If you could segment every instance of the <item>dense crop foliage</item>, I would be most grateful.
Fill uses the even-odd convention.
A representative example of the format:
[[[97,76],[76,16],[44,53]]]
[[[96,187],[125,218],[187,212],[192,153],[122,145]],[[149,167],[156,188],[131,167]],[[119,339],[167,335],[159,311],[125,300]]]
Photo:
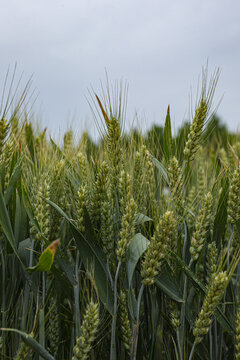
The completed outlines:
[[[124,91],[114,89],[113,95],[109,88],[102,96],[93,95],[102,136],[98,144],[94,144],[85,132],[76,145],[71,129],[64,135],[63,144],[58,146],[45,132],[37,131],[28,115],[22,116],[25,92],[13,110],[8,97],[6,107],[2,104],[0,116],[0,258],[1,318],[0,349],[1,359],[54,359],[58,360],[99,359],[121,360],[128,359],[210,359],[214,360],[240,358],[239,262],[240,220],[240,137],[227,131],[212,114],[212,100],[218,76],[218,71],[208,84],[204,70],[202,88],[191,123],[183,126],[175,136],[172,132],[169,107],[164,127],[155,127],[144,136],[139,130],[124,134],[125,102]]]

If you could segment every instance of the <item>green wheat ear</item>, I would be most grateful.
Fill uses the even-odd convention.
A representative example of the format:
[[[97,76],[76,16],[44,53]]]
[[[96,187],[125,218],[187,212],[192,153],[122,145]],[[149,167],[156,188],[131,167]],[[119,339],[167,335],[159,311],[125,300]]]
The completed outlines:
[[[191,240],[191,244],[190,251],[193,261],[197,260],[202,249],[206,238],[207,231],[211,221],[212,196],[209,192],[205,197],[198,217],[196,223],[196,228]]]
[[[3,149],[7,135],[9,127],[7,120],[3,117],[0,120],[0,154],[2,154]]]
[[[187,142],[184,150],[184,154],[189,161],[193,160],[197,151],[199,147],[199,143],[206,117],[207,117],[208,109],[207,103],[205,99],[201,99],[200,105],[198,107],[195,111],[195,115],[191,126],[190,129]]]
[[[36,195],[35,211],[34,212],[35,218],[39,226],[40,232],[38,231],[35,237],[36,239],[42,243],[43,243],[44,238],[49,239],[50,237],[50,206],[46,201],[46,200],[50,200],[50,183],[49,176],[47,175],[43,175],[40,179],[40,183],[37,190]]]
[[[125,261],[126,254],[130,241],[133,237],[135,233],[135,228],[136,210],[136,206],[135,202],[133,198],[132,197],[126,207],[125,211],[122,217],[120,236],[117,246],[116,254],[118,258],[118,260]]]
[[[33,355],[33,352],[29,346],[27,345],[22,341],[19,349],[17,354],[14,358],[14,360],[31,360]]]
[[[114,238],[113,217],[113,207],[111,202],[107,199],[102,203],[101,212],[101,230],[100,235],[103,247],[104,252],[110,262],[113,262],[114,258]]]
[[[162,260],[167,256],[168,250],[170,244],[176,236],[177,226],[174,217],[173,212],[167,211],[162,217],[159,222],[156,226],[155,232],[150,242],[145,254],[142,264],[141,274],[142,278],[142,283],[145,285],[153,285],[156,276],[159,272]]]
[[[98,168],[96,178],[93,189],[93,194],[91,204],[91,211],[93,222],[95,226],[96,227],[100,225],[102,205],[103,205],[105,197],[107,190],[108,177],[109,169],[108,165],[106,161],[103,161]]]
[[[86,155],[80,151],[79,151],[77,155],[77,163],[79,167],[82,177],[84,184],[87,184],[88,180],[89,173],[88,172],[88,163]]]
[[[168,167],[169,174],[171,194],[171,198],[173,202],[174,212],[175,212],[177,216],[179,221],[181,222],[183,221],[186,214],[186,206],[184,198],[184,193],[183,174],[182,169],[176,157],[174,157],[170,160],[169,169]]]
[[[56,299],[52,298],[50,300],[49,323],[48,332],[49,346],[52,354],[56,355],[58,351],[59,341],[60,328],[59,327],[59,316],[57,304]]]
[[[81,335],[78,339],[77,337],[76,344],[73,349],[73,354],[72,360],[84,360],[88,359],[92,346],[92,344],[95,339],[96,334],[99,322],[99,305],[91,301],[87,306],[84,316],[80,331]]]
[[[70,151],[73,145],[73,132],[74,131],[71,130],[67,131],[64,135],[64,142],[63,151],[66,153]]]
[[[207,89],[207,68],[203,70],[202,83],[202,91],[200,100],[198,106],[195,111],[195,113],[190,130],[186,144],[184,150],[184,154],[187,161],[192,161],[194,158],[199,148],[200,144],[201,136],[203,132],[203,129],[211,110],[212,100],[218,80],[219,76],[219,68],[215,73],[212,78],[208,90]]]
[[[21,341],[20,344],[20,346],[16,355],[14,358],[14,360],[32,360],[33,354],[33,350],[23,341]],[[31,337],[34,337],[32,336],[34,335],[30,334]]]
[[[240,166],[234,171],[230,187],[229,193],[228,206],[227,210],[228,216],[228,220],[230,224],[236,224],[240,216]]]
[[[130,349],[132,342],[132,334],[131,325],[129,320],[128,311],[127,294],[122,289],[119,296],[119,312],[121,331],[121,336],[125,347],[127,351],[130,351]]]
[[[82,185],[79,189],[77,193],[77,199],[76,203],[77,211],[77,221],[78,229],[83,233],[85,232],[84,215],[84,207],[86,204],[86,187]]]
[[[137,211],[136,204],[133,197],[131,193],[131,189],[130,176],[122,169],[119,183],[120,205],[121,214],[122,212],[121,226],[116,252],[117,258],[123,262],[125,261],[126,254],[129,244],[135,233],[135,222]]]
[[[217,247],[215,242],[211,242],[213,243],[208,244],[207,251],[206,264],[207,270],[207,274],[206,278],[208,284],[210,280],[212,275],[217,272],[218,254]]]
[[[240,360],[240,309],[239,307],[237,311],[236,322],[236,342],[235,346],[236,350],[235,357],[236,355],[236,360]]]
[[[187,202],[188,208],[190,211],[188,211],[187,216],[187,222],[189,226],[189,227],[193,227],[195,219],[195,215],[194,217],[195,211],[195,206],[196,190],[195,186],[192,186],[190,190],[187,198]]]
[[[211,322],[215,311],[224,293],[227,283],[228,279],[227,272],[220,272],[212,275],[205,298],[203,303],[202,308],[199,314],[194,327],[193,334],[195,337],[195,342],[196,344],[201,342],[204,336],[208,333]]]

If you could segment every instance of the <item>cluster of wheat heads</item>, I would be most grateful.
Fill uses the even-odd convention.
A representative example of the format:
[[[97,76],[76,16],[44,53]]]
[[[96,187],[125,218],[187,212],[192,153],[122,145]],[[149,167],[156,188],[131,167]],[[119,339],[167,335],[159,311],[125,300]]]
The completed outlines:
[[[170,110],[168,109],[164,128],[156,127],[145,135],[138,131],[132,131],[129,135],[122,133],[125,114],[125,94],[123,88],[108,89],[101,97],[93,94],[97,111],[102,120],[101,128],[102,136],[98,144],[93,143],[85,132],[77,145],[74,141],[73,133],[70,129],[65,135],[61,146],[47,137],[46,131],[38,131],[22,108],[25,92],[16,107],[1,105],[0,128],[0,255],[1,318],[0,349],[1,359],[54,359],[58,360],[97,359],[121,360],[126,359],[213,359],[240,359],[239,262],[240,196],[240,140],[237,134],[230,134],[211,117],[212,98],[219,72],[214,74],[208,86],[204,72],[201,94],[191,124],[184,125],[174,137],[171,129]],[[52,264],[34,267],[46,248],[56,239],[61,239]]]

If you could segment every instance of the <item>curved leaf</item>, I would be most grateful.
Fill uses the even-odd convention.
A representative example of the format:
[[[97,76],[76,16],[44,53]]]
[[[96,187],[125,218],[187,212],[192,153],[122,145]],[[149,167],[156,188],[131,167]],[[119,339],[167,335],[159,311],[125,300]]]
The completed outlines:
[[[141,233],[137,233],[133,238],[130,243],[128,248],[126,264],[127,270],[128,279],[129,287],[131,286],[132,278],[137,264],[139,259],[148,247],[149,241],[148,239],[144,237]]]
[[[188,226],[186,220],[184,223],[184,236],[183,253],[183,261],[184,259],[185,263],[189,263],[191,256],[190,252],[189,250],[191,245],[191,241]]]
[[[33,338],[30,335],[16,329],[6,328],[1,328],[2,331],[6,331],[13,332],[20,335],[25,343],[29,346],[44,359],[47,360],[54,360],[54,357],[43,347]]]
[[[167,295],[172,299],[178,302],[183,302],[183,298],[181,293],[180,290],[180,284],[177,283],[175,279],[171,274],[171,272],[168,266],[166,264],[158,276],[155,280],[155,284]]]
[[[6,192],[5,197],[5,202],[7,206],[12,194],[15,190],[18,182],[21,176],[21,169],[23,156],[19,158],[14,168],[11,176],[9,182]]]
[[[136,225],[140,225],[146,222],[151,221],[152,221],[152,219],[145,215],[141,213],[137,214],[137,216],[135,222]]]
[[[50,270],[52,266],[57,248],[60,241],[58,238],[57,240],[53,241],[41,254],[37,264],[35,266],[27,268],[27,270],[31,272],[34,271],[45,272]]]
[[[30,253],[31,244],[31,240],[32,239],[28,238],[26,239],[25,239],[18,244],[18,253],[21,259],[25,265],[26,266],[28,266],[29,259]]]
[[[74,275],[74,270],[72,265],[69,260],[63,253],[64,252],[59,249],[55,256],[55,260],[59,268],[60,269],[64,272],[67,278],[73,287],[75,286],[77,281]],[[53,268],[52,269],[53,271]]]
[[[18,254],[15,242],[15,238],[13,232],[9,216],[7,210],[3,195],[1,189],[0,190],[0,224],[5,235],[10,245],[21,264],[24,266]]]
[[[222,189],[220,197],[218,203],[217,210],[214,222],[213,237],[213,239],[216,243],[219,248],[221,247],[221,242],[223,241],[225,234],[227,222],[227,202],[228,200],[229,182],[226,176],[225,178],[222,179]]]
[[[106,266],[106,260],[105,255],[101,249],[97,245],[94,241],[93,237],[93,233],[92,228],[90,223],[86,224],[86,238],[77,228],[71,219],[54,203],[49,200],[46,200],[53,208],[67,220],[70,225],[80,256],[85,268],[94,272],[94,277],[100,298],[102,302],[111,314],[113,314],[113,295],[111,287],[109,282],[108,277]]]
[[[167,171],[163,164],[150,154],[150,156],[153,162],[166,182],[169,186],[169,178],[167,172]]]
[[[181,270],[185,272],[190,278],[193,282],[194,285],[198,288],[205,294],[207,290],[206,289],[206,288],[193,272],[191,270],[186,263],[175,254],[171,251],[173,261],[181,268]],[[229,333],[233,335],[235,330],[231,324],[228,319],[221,310],[219,306],[218,306],[215,312],[216,319],[217,319],[219,323],[222,327],[224,329]]]
[[[40,229],[38,223],[35,221],[31,204],[26,187],[25,186],[23,182],[22,186],[23,204],[29,219],[32,223],[38,232],[40,232]]]

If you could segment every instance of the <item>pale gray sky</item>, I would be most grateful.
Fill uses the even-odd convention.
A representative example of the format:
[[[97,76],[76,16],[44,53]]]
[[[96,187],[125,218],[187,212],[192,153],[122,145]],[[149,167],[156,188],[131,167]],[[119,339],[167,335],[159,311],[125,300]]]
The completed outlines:
[[[224,95],[218,113],[233,131],[240,128],[240,0],[232,0],[87,0],[1,0],[0,43],[0,89],[8,66],[13,66],[17,60],[19,75],[23,70],[27,79],[33,72],[33,85],[39,94],[35,107],[35,112],[41,115],[42,125],[48,127],[52,133],[63,132],[74,117],[74,127],[79,133],[86,128],[90,129],[92,134],[96,131],[89,106],[85,98],[91,85],[97,93],[100,89],[100,80],[104,81],[106,68],[110,82],[123,78],[129,83],[127,119],[130,124],[136,110],[145,128],[155,122],[161,126],[164,122],[167,106],[171,105],[171,117],[177,128],[188,115],[190,91],[193,87],[193,98],[195,99],[197,83],[202,67],[208,59],[210,73],[217,67],[221,67],[221,74],[215,97],[215,103]]]

